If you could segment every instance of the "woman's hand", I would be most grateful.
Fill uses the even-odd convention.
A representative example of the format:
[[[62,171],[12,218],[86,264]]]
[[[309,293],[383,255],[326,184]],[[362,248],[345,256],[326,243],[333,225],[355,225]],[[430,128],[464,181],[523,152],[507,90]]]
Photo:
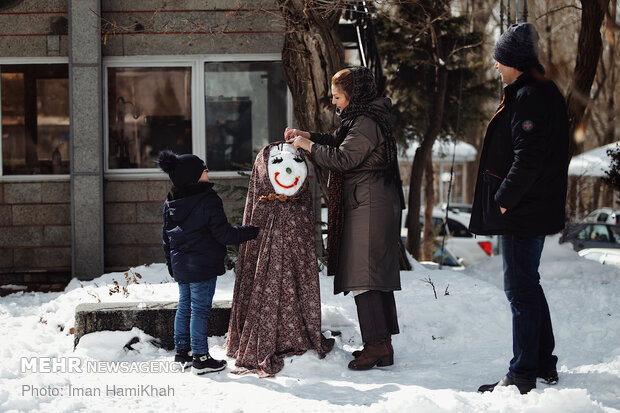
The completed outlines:
[[[305,150],[309,152],[311,152],[312,145],[315,143],[312,141],[299,135],[299,136],[294,137],[294,139],[288,142],[290,142],[296,148],[300,148]]]
[[[284,137],[285,141],[290,143],[298,136],[300,136],[307,139],[310,139],[310,133],[305,131],[300,130],[287,127],[284,132]]]

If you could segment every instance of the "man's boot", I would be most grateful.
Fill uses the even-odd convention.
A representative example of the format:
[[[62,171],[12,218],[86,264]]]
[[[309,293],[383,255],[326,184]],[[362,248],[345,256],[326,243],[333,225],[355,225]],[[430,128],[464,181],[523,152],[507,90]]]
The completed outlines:
[[[493,384],[489,384],[483,385],[479,387],[478,392],[484,393],[485,392],[491,392],[497,387],[516,386],[521,394],[525,394],[532,390],[532,389],[536,388],[536,379],[522,379],[514,378],[510,376],[506,375],[500,381]]]

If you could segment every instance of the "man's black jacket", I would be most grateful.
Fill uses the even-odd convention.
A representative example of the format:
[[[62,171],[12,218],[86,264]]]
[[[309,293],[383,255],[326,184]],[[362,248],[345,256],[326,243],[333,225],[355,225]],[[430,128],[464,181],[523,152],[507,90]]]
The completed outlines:
[[[557,233],[564,227],[567,180],[569,135],[566,102],[555,84],[546,78],[526,72],[504,88],[504,96],[498,109],[488,126],[481,155],[469,230],[477,234],[498,234],[543,235]],[[507,209],[506,214],[501,215],[500,206]]]
[[[208,182],[201,182],[182,187],[173,187],[163,208],[163,217],[164,223],[162,233],[164,251],[170,274],[180,283],[201,282],[225,273],[224,261],[226,254],[226,245],[239,244],[257,237],[258,228],[250,226],[233,227],[229,224],[223,208],[222,200],[213,189],[213,184]]]

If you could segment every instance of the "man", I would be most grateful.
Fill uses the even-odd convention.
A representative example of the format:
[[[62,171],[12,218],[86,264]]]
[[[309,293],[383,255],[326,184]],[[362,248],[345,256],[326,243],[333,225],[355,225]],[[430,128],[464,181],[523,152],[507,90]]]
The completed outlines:
[[[504,276],[504,289],[512,309],[513,354],[508,373],[497,383],[480,386],[479,392],[492,391],[495,387],[515,385],[523,395],[535,387],[538,376],[551,385],[557,383],[556,356],[552,354],[554,347],[554,339],[548,305],[540,283],[538,268],[546,234],[557,233],[564,227],[567,179],[569,135],[566,102],[555,84],[544,76],[544,69],[539,62],[537,46],[538,35],[530,23],[513,24],[499,39],[493,53],[495,65],[505,86],[502,102],[488,125],[481,155],[470,225],[470,230],[477,234],[501,234]]]

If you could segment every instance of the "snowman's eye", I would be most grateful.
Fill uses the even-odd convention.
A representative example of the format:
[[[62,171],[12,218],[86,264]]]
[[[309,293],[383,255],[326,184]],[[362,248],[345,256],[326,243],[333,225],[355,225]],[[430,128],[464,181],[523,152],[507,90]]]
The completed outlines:
[[[303,163],[304,162],[302,158],[300,156],[296,156],[295,155],[294,160],[299,163]]]
[[[282,157],[275,157],[272,161],[271,163],[274,164],[280,163],[284,160],[283,159]]]

